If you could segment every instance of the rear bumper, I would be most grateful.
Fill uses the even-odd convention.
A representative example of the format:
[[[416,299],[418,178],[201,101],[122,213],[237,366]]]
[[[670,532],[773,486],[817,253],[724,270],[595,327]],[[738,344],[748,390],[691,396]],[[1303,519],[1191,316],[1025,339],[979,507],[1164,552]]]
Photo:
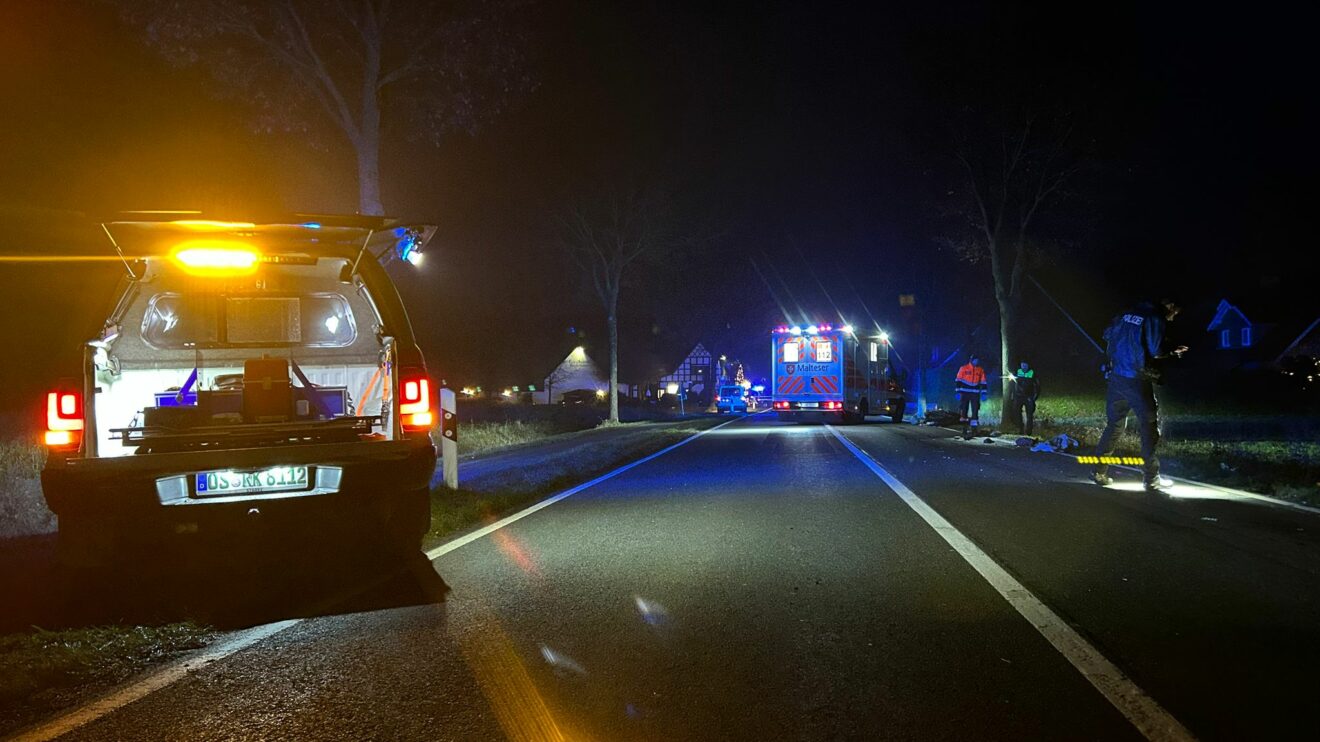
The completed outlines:
[[[779,419],[787,421],[827,423],[834,423],[844,420],[844,410],[830,410],[832,411],[794,409],[784,410],[777,410]]]
[[[113,458],[53,460],[42,473],[43,494],[51,510],[63,518],[95,522],[109,530],[144,536],[224,531],[261,523],[264,528],[328,527],[338,523],[361,523],[364,518],[380,521],[425,517],[423,502],[436,462],[436,450],[427,438],[418,439],[159,454]],[[250,494],[216,498],[196,496],[191,483],[194,472],[217,469],[254,469],[284,465],[307,465],[313,469],[314,488],[301,492]]]

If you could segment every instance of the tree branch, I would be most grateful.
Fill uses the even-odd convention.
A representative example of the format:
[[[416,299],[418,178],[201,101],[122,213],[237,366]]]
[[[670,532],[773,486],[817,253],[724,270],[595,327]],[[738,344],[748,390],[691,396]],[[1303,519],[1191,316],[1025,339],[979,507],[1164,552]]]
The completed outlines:
[[[379,85],[382,88],[399,81],[425,68],[424,60],[429,52],[431,46],[452,29],[449,24],[437,23],[435,29],[418,43],[413,45],[412,49],[403,62],[381,76]]]
[[[967,172],[967,177],[975,203],[981,216],[980,228],[987,240],[987,249],[993,248],[994,237],[990,229],[990,221],[988,213],[973,166],[963,152],[959,150],[955,153]]]
[[[307,31],[301,15],[291,0],[285,0],[284,7],[297,34],[297,40],[309,61],[308,66],[318,79],[339,113],[341,124],[349,137],[356,144],[360,136],[360,128],[338,87],[318,52]]]

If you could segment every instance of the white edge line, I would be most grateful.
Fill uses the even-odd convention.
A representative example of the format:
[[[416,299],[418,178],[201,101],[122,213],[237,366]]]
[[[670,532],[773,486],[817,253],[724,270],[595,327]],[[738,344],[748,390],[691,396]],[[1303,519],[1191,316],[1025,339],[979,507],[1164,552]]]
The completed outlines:
[[[58,716],[9,738],[10,742],[45,742],[59,737],[128,705],[172,684],[205,665],[225,658],[303,621],[299,618],[281,621],[247,629],[220,644],[165,666],[130,684],[113,690],[105,695],[74,710]],[[740,416],[698,432],[659,451],[615,469],[594,479],[566,490],[485,527],[425,552],[431,562],[444,555],[559,501],[668,453],[706,434],[745,418]]]
[[[971,566],[1121,713],[1149,740],[1185,741],[1196,739],[1183,725],[1138,686],[1065,621],[1048,607],[973,542],[923,500],[831,425],[827,427],[831,433],[858,459],[891,489]]]
[[[1177,476],[1165,475],[1177,482],[1218,491],[1242,499],[1254,500],[1266,504],[1316,515],[1320,515],[1320,508],[1306,505],[1220,485]],[[1116,464],[1111,464],[1109,468],[1120,469],[1140,474],[1142,470],[1132,466]],[[1093,455],[1091,454],[1075,454],[1057,450],[1050,453],[1075,459],[1080,455]],[[960,432],[950,428],[942,428],[956,432]],[[1007,440],[1002,442],[1011,445]]]
[[[706,434],[744,418],[736,417],[720,424],[696,433],[659,451],[624,465],[587,482],[577,485],[538,502],[524,509],[470,533],[442,544],[424,553],[431,562],[444,555],[509,525],[555,503],[668,453]]]
[[[201,667],[229,656],[298,623],[302,619],[291,619],[247,629],[223,642],[165,666],[130,684],[113,690],[96,700],[9,738],[15,742],[42,742],[59,737],[174,683]]]

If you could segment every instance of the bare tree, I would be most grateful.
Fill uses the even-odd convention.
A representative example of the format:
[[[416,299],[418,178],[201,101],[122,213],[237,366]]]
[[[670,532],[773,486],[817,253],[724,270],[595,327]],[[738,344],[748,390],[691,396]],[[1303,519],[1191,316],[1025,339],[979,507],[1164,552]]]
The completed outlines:
[[[610,351],[609,420],[618,423],[618,315],[619,299],[631,270],[644,261],[654,261],[683,242],[675,225],[674,203],[669,192],[661,187],[634,187],[609,187],[591,198],[573,201],[559,210],[556,217],[561,245],[585,275],[606,312]]]
[[[367,214],[383,214],[380,183],[381,134],[387,117],[398,115],[419,138],[434,144],[450,130],[474,132],[481,123],[503,110],[516,94],[534,87],[525,65],[525,40],[516,29],[514,3],[433,3],[422,0],[114,0],[129,23],[143,29],[147,43],[176,65],[205,67],[230,95],[252,105],[258,130],[310,131],[316,119],[328,120],[350,145],[356,160],[360,212]]]
[[[1065,116],[1027,115],[1019,117],[1007,116],[988,121],[980,120],[955,133],[954,152],[960,171],[957,185],[950,191],[959,228],[943,240],[965,260],[988,265],[1000,317],[1002,390],[1007,396],[1020,338],[1018,332],[1025,278],[1041,256],[1041,246],[1049,242],[1037,233],[1043,214],[1062,200],[1064,189],[1079,171],[1072,147],[1072,130]]]

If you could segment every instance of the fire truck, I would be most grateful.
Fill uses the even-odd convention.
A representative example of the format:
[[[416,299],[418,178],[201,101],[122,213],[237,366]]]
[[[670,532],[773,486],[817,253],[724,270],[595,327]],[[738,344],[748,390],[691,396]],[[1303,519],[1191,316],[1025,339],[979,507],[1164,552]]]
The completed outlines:
[[[772,332],[773,406],[782,421],[859,422],[869,415],[886,415],[896,422],[902,422],[906,403],[901,385],[889,362],[889,337],[882,332],[870,337],[859,336],[851,325],[812,324],[776,327]]]

